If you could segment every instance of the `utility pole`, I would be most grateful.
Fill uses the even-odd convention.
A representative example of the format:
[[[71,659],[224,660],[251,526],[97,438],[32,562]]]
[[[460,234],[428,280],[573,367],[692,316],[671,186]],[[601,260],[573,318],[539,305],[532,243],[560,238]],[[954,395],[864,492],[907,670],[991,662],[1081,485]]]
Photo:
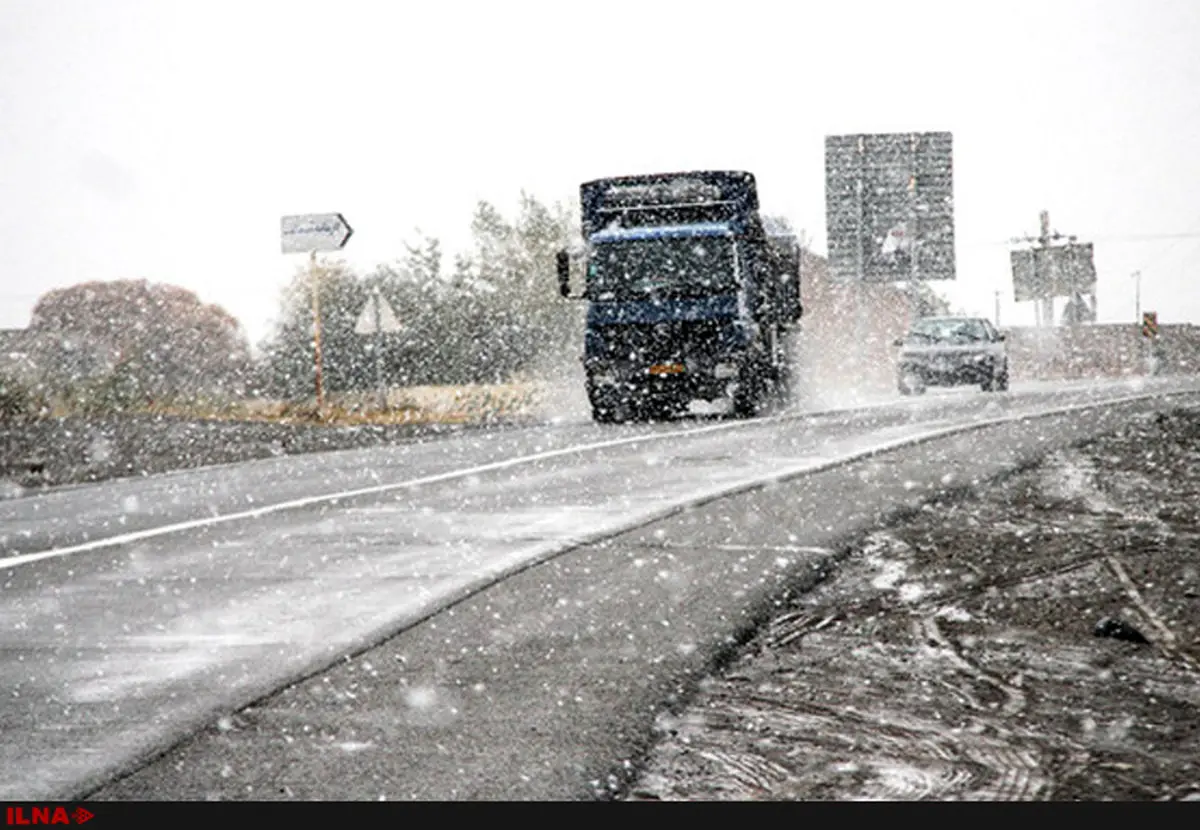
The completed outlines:
[[[1000,302],[1001,291],[997,289],[994,293],[995,299],[994,313],[995,325],[998,329],[1001,323]]]
[[[1135,324],[1140,326],[1142,323],[1141,298],[1140,286],[1141,284],[1141,270],[1133,272],[1132,276],[1135,281]]]

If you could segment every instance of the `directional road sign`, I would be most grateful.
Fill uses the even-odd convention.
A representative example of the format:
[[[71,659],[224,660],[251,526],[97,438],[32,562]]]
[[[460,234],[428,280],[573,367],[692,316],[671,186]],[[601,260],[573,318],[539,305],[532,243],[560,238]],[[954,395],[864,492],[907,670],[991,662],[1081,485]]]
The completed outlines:
[[[340,250],[354,232],[340,213],[283,216],[281,222],[282,253],[303,253]]]
[[[952,170],[952,134],[948,132],[826,136],[826,216],[829,268],[836,278],[847,281],[890,282],[955,278],[955,263]]]

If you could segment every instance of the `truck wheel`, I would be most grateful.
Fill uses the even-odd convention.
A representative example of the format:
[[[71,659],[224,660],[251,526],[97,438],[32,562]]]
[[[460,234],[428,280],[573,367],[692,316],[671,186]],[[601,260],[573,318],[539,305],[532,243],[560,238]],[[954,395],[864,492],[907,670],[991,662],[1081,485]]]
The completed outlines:
[[[592,417],[594,422],[607,424],[616,422],[613,410],[609,407],[592,405]]]
[[[743,373],[743,378],[739,383],[734,393],[733,400],[733,412],[737,417],[748,418],[756,416],[761,408],[762,385],[758,379],[753,377],[747,377]]]
[[[594,394],[589,388],[589,399],[593,420],[597,423],[615,423],[625,420],[628,404],[624,401],[606,395]]]
[[[793,401],[793,379],[790,367],[780,365],[775,371],[772,392],[773,403],[780,409],[786,409]]]
[[[685,407],[674,400],[669,398],[664,400],[644,400],[641,407],[641,419],[648,421],[665,421],[672,420],[678,417]]]

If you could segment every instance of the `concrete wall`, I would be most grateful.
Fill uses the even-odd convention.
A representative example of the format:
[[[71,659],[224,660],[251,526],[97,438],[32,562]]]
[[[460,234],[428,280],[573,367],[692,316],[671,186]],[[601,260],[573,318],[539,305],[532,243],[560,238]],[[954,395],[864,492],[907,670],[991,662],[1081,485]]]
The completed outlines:
[[[1140,324],[1088,324],[1078,326],[1028,327],[1007,328],[1012,379],[1079,379],[1091,377],[1121,377],[1150,374],[1152,357],[1160,374],[1200,374],[1200,327],[1190,324],[1159,325],[1159,336],[1152,341],[1142,337]]]

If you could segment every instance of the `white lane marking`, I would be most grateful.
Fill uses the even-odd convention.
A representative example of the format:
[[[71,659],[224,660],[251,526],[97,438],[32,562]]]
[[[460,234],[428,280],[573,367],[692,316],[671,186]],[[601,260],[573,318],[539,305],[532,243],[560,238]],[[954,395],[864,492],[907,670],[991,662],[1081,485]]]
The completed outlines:
[[[800,416],[786,414],[685,430],[642,435],[548,451],[400,482],[302,498],[235,513],[187,521],[109,537],[69,546],[7,557],[0,560],[0,571],[46,559],[57,558],[189,530],[217,525],[322,503],[437,483],[571,454],[637,443],[720,431],[783,420],[793,420]],[[891,450],[941,437],[1003,423],[1026,420],[1161,397],[1172,394],[1197,394],[1192,392],[1146,394],[1121,397],[1099,403],[1094,402],[975,421],[887,442],[824,461],[814,462],[752,479],[753,483],[740,483],[731,489],[724,488],[709,495],[693,496],[697,503],[803,473],[818,471]],[[642,517],[635,526],[646,523]]]
[[[732,429],[789,417],[783,415],[667,432],[658,432],[552,450],[404,481],[307,497],[273,504],[249,510],[181,522],[103,538],[70,546],[0,558],[0,570],[49,558],[59,557],[133,542],[168,534],[262,516],[321,503],[431,484],[567,455],[637,443]]]

